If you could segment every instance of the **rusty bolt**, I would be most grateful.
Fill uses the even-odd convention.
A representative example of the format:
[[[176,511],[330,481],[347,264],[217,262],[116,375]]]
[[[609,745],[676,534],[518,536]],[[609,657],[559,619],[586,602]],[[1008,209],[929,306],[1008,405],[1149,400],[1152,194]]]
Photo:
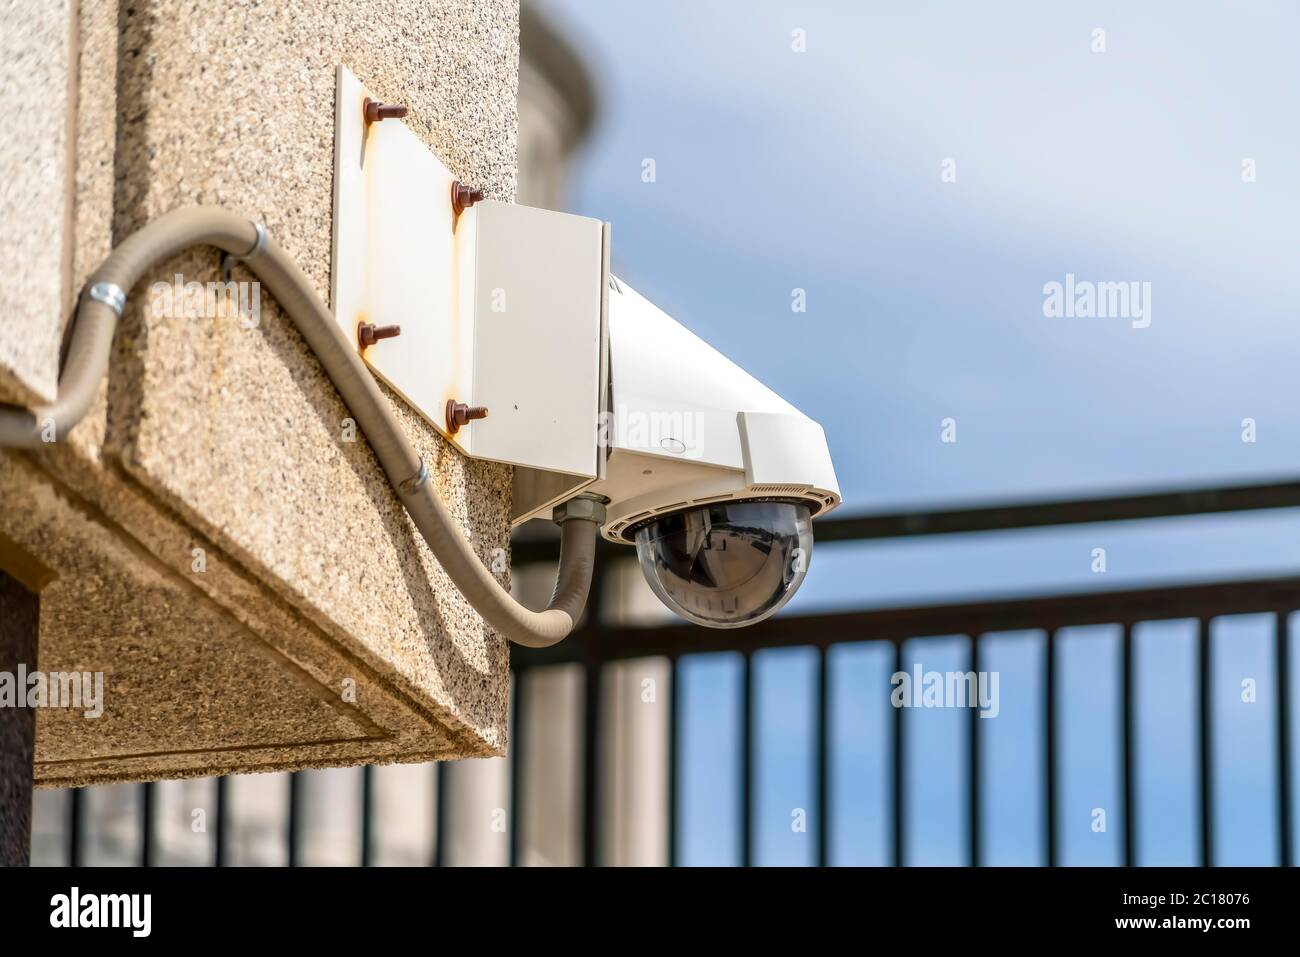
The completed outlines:
[[[379,340],[400,336],[401,330],[400,325],[379,326],[369,323],[363,323],[358,326],[357,337],[362,348],[374,345]]]
[[[446,405],[446,423],[448,433],[454,435],[470,421],[486,418],[488,414],[488,408],[479,406],[473,407],[450,398]]]
[[[390,118],[401,118],[407,116],[408,108],[402,105],[386,104],[368,97],[364,101],[364,116],[367,124]]]
[[[467,186],[457,181],[452,182],[451,193],[451,201],[454,214],[459,215],[465,209],[471,207],[485,198],[483,190]]]

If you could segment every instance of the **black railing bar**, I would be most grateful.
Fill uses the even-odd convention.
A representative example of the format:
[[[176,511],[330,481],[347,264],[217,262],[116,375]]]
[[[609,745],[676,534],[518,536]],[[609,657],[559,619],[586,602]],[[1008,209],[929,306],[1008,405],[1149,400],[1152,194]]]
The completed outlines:
[[[214,833],[213,866],[222,868],[226,863],[227,853],[226,848],[228,824],[228,792],[229,782],[227,777],[223,775],[215,778],[214,811]]]
[[[831,824],[830,769],[830,669],[829,659],[831,651],[830,647],[818,650],[816,717],[815,733],[816,737],[816,802],[815,822],[817,844],[816,849],[816,865],[822,868],[829,865],[829,844]]]
[[[301,786],[300,771],[289,772],[288,785],[287,816],[286,838],[288,866],[293,867],[300,866],[300,820]]]
[[[374,859],[374,767],[365,764],[362,768],[361,785],[361,835],[360,862],[362,867],[372,867]]]
[[[973,867],[981,866],[982,859],[981,836],[981,766],[980,755],[981,719],[978,701],[969,703],[969,800],[968,813],[969,864]],[[982,645],[979,633],[971,636],[971,661],[970,670],[975,674],[978,688],[978,679],[983,666],[981,651]]]
[[[1056,754],[1056,674],[1057,670],[1056,655],[1059,636],[1057,628],[1046,632],[1044,651],[1044,782],[1044,837],[1046,864],[1049,868],[1057,865],[1056,785],[1057,781]]]
[[[813,523],[817,544],[933,535],[996,531],[1092,523],[1178,517],[1239,511],[1300,507],[1300,481],[1286,480],[1262,483],[1159,490],[1079,498],[1057,498],[1032,501],[984,502],[953,508],[931,508],[842,517],[836,514]],[[512,560],[515,564],[555,560],[558,555],[558,536],[526,537],[511,544]],[[600,559],[632,555],[631,547],[600,541]]]
[[[1238,511],[1300,507],[1300,481],[1292,480],[1272,483],[1161,490],[1084,498],[1047,499],[1032,501],[981,503],[962,507],[902,511],[863,516],[833,516],[813,524],[817,543],[995,531],[1082,524],[1180,517]]]
[[[1198,619],[1198,685],[1199,707],[1200,771],[1201,850],[1201,865],[1208,867],[1213,865],[1213,834],[1212,775],[1213,771],[1212,738],[1212,644],[1207,615]]]
[[[511,662],[518,672],[530,667],[592,659],[602,661],[728,651],[750,654],[761,649],[799,645],[823,648],[845,640],[845,635],[858,635],[863,640],[903,641],[913,637],[1027,630],[1050,630],[1062,627],[1266,612],[1300,604],[1300,576],[1187,584],[1119,591],[1094,591],[1025,598],[774,617],[742,629],[711,630],[687,625],[589,628],[547,649],[514,648]]]
[[[682,670],[679,658],[672,658],[671,663],[671,695],[669,719],[669,742],[667,796],[668,807],[667,838],[667,865],[674,868],[678,863],[678,835],[680,823],[680,809],[679,788],[681,784],[681,727],[684,698],[682,691]]]
[[[753,862],[753,808],[754,742],[754,724],[755,706],[753,686],[753,665],[751,655],[745,654],[742,660],[742,673],[740,701],[740,760],[739,779],[741,812],[739,824],[740,834],[741,867],[750,867]]]
[[[153,866],[154,856],[154,822],[156,803],[156,782],[150,781],[142,784],[140,791],[141,800],[140,813],[140,820],[141,836],[139,854],[139,865],[146,868]]]
[[[82,841],[84,788],[75,787],[69,789],[69,800],[67,824],[68,832],[67,858],[68,866],[73,867],[80,867],[82,863]]]
[[[892,695],[892,679],[885,690],[893,712],[892,723],[893,738],[892,747],[892,785],[891,798],[892,850],[893,866],[900,867],[905,866],[905,753],[904,714],[906,708],[894,706]],[[894,647],[894,667],[892,675],[906,671],[904,657],[904,644],[900,641]]]
[[[1279,610],[1276,614],[1275,640],[1277,683],[1277,733],[1278,816],[1279,864],[1284,867],[1291,867],[1293,858],[1292,835],[1290,723],[1290,677],[1289,673],[1290,629],[1290,610]]]
[[[1135,794],[1136,790],[1135,773],[1135,670],[1134,666],[1136,650],[1132,624],[1123,622],[1121,636],[1121,751],[1123,770],[1123,792],[1122,796],[1124,829],[1123,864],[1130,867],[1136,865],[1136,833],[1137,827]]]
[[[434,852],[431,866],[438,867],[448,866],[449,858],[447,847],[449,835],[450,810],[449,806],[451,763],[446,761],[435,762]]]

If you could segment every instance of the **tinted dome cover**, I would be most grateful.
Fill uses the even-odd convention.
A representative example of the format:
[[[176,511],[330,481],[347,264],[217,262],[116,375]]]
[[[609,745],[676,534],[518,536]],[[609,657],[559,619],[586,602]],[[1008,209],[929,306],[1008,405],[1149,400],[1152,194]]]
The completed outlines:
[[[796,592],[806,573],[812,549],[811,516],[807,505],[790,502],[733,501],[714,504],[662,517],[637,530],[635,540],[642,571],[657,596],[676,613],[689,620],[710,627],[739,627],[764,619],[779,609]]]

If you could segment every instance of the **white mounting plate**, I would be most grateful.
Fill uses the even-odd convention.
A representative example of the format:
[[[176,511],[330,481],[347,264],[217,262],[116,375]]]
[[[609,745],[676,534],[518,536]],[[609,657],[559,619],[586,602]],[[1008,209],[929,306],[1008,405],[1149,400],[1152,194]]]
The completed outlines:
[[[521,507],[535,516],[600,473],[597,439],[604,380],[602,341],[605,331],[608,226],[598,220],[484,200],[456,217],[449,202],[454,176],[403,122],[391,119],[367,125],[364,120],[365,88],[351,72],[340,66],[337,85],[332,308],[347,337],[355,342],[359,324],[401,325],[401,335],[357,350],[375,374],[467,455],[560,474]],[[489,415],[449,435],[445,423],[447,400],[488,407]]]
[[[357,342],[357,329],[361,323],[402,326],[401,336],[358,351],[375,373],[445,434],[443,415],[437,411],[450,397],[467,402],[473,343],[460,333],[456,261],[459,250],[449,193],[455,177],[402,122],[391,119],[367,125],[363,110],[367,92],[353,73],[340,66],[337,89],[331,306],[349,341]],[[430,386],[439,383],[438,395]]]

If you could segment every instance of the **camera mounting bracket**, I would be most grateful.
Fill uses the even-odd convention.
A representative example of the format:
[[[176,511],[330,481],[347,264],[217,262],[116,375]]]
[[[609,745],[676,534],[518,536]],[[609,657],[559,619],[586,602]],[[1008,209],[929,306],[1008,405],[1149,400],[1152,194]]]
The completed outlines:
[[[604,474],[604,451],[597,440],[608,384],[609,225],[598,220],[489,200],[466,205],[452,200],[457,179],[390,106],[383,113],[354,74],[340,66],[337,77],[331,305],[336,319],[374,374],[463,453],[516,466],[514,522],[540,515]],[[449,402],[464,414],[457,422],[447,422]]]

